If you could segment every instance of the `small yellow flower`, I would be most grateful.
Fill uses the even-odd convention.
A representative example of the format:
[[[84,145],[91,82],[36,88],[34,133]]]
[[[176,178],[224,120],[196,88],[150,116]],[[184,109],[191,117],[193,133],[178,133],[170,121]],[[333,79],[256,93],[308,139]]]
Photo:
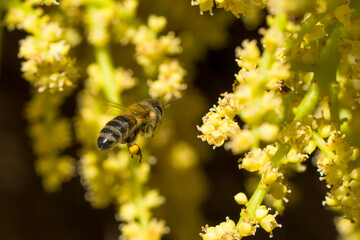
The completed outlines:
[[[167,20],[166,19],[165,17],[160,16],[150,15],[148,19],[148,26],[156,33],[157,33],[163,30],[166,25]]]
[[[231,135],[230,140],[225,146],[225,149],[231,149],[231,151],[235,154],[240,154],[252,148],[257,146],[257,143],[251,130],[246,129],[242,129],[235,132]]]
[[[241,13],[243,15],[248,7],[245,0],[215,0],[216,4],[218,8],[223,8],[227,11],[231,11],[234,15],[235,17],[239,18]]]
[[[132,202],[128,202],[130,203],[123,204],[120,208],[119,214],[122,220],[123,219],[125,221],[130,221],[134,219],[138,216],[138,210],[134,203]]]
[[[156,98],[163,97],[164,101],[168,101],[173,98],[177,98],[181,97],[181,91],[186,89],[186,84],[183,83],[183,79],[185,74],[185,70],[181,67],[178,61],[174,60],[165,62],[159,66],[159,71],[158,80],[153,81],[149,80],[148,82],[149,88],[149,93],[152,98]]]
[[[210,145],[214,145],[214,149],[216,147],[222,146],[226,140],[234,134],[239,131],[239,127],[237,123],[232,119],[234,116],[235,103],[230,100],[231,96],[227,94],[224,94],[224,99],[219,99],[219,105],[213,107],[215,108],[210,109],[210,112],[206,114],[203,118],[203,124],[201,127],[197,126],[198,130],[202,132],[202,135],[198,136],[203,141],[207,141]]]
[[[212,0],[192,0],[192,5],[199,5],[201,15],[202,13],[203,15],[203,12],[209,11],[210,15],[214,14],[212,13],[212,9],[214,5],[214,1]]]
[[[245,193],[241,192],[237,194],[234,197],[235,201],[240,205],[244,205],[248,202],[247,195],[246,197]]]
[[[260,51],[257,46],[257,41],[255,40],[250,41],[246,39],[242,43],[242,47],[237,47],[235,51],[237,59],[238,66],[247,69],[245,70],[255,69],[258,64],[259,59],[260,55]]]
[[[271,234],[272,237],[272,231],[277,227],[281,227],[281,225],[276,222],[274,215],[269,214],[264,217],[264,218],[259,221],[260,225],[263,229]]]
[[[345,25],[347,25],[351,24],[351,16],[354,12],[354,10],[350,9],[351,8],[347,5],[341,5],[337,7],[334,12],[335,16],[339,21]]]
[[[265,142],[271,142],[275,141],[278,137],[278,134],[280,130],[278,125],[272,124],[265,122],[264,124],[263,122],[259,128],[259,131],[260,139]]]
[[[268,215],[269,210],[265,205],[261,205],[256,209],[255,213],[255,217],[258,222],[259,222]]]
[[[273,197],[277,199],[281,199],[285,198],[286,195],[288,191],[288,189],[284,184],[279,182],[276,182],[271,185],[270,193]]]
[[[314,26],[311,31],[306,34],[305,33],[304,40],[307,41],[309,41],[308,42],[317,40],[325,36],[326,36],[325,27],[325,25],[321,25],[319,24]]]
[[[255,235],[256,229],[256,228],[255,224],[251,223],[248,219],[242,219],[237,228],[237,232],[238,231],[240,236],[243,237],[249,236],[251,235]]]
[[[297,16],[301,16],[305,14],[307,12],[313,10],[314,6],[314,5],[316,1],[308,0],[269,0],[268,3],[269,10],[274,14],[278,14],[285,13],[289,15]]]
[[[200,234],[203,239],[204,240],[208,240],[227,239],[238,239],[238,233],[235,229],[235,224],[231,219],[227,218],[226,217],[226,222],[223,222],[218,225],[214,227],[210,227],[206,225],[206,226],[202,228],[204,232],[205,233]]]
[[[55,0],[40,0],[40,2],[39,0],[40,4],[44,4],[48,6],[53,5],[60,5],[58,4],[60,3]]]
[[[272,170],[271,165],[270,165],[264,169],[262,173],[262,182],[266,185],[270,185],[272,184],[278,179],[279,175],[278,169],[273,169]]]

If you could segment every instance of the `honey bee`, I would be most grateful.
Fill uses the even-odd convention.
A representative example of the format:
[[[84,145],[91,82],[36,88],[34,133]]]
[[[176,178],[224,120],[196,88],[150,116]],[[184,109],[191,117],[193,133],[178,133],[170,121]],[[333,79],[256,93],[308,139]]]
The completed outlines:
[[[161,122],[163,114],[163,107],[166,105],[182,99],[179,98],[162,105],[155,99],[148,99],[131,105],[124,110],[122,115],[117,116],[108,122],[101,130],[97,140],[98,149],[101,151],[111,149],[119,143],[124,144],[126,143],[132,158],[135,154],[140,156],[140,161],[141,163],[142,156],[140,148],[135,142],[137,135],[141,133],[148,138],[152,137],[155,130]]]

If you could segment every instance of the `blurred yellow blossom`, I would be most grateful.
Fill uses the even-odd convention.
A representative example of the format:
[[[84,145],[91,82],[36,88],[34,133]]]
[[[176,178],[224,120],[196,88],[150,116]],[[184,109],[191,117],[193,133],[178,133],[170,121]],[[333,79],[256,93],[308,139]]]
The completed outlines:
[[[203,229],[204,233],[200,235],[204,240],[208,240],[227,239],[238,239],[239,235],[235,228],[235,224],[231,219],[227,218],[226,217],[226,222],[223,222],[218,225],[214,227],[205,226]]]
[[[159,72],[158,79],[154,81],[148,80],[149,89],[149,93],[152,98],[159,98],[159,97],[163,98],[165,102],[169,101],[170,99],[177,98],[181,97],[181,91],[186,89],[186,84],[183,83],[183,79],[185,74],[185,70],[180,66],[178,61],[174,60],[162,63],[159,67]]]
[[[37,174],[41,177],[44,189],[49,192],[58,191],[64,182],[69,181],[79,171],[81,182],[86,190],[85,197],[94,208],[102,208],[114,204],[122,231],[120,239],[159,239],[169,231],[164,222],[153,217],[152,210],[165,202],[158,190],[146,187],[150,172],[150,161],[139,164],[131,159],[128,153],[122,148],[122,144],[110,151],[100,153],[96,147],[96,140],[101,129],[111,117],[103,102],[110,102],[116,106],[116,111],[123,109],[123,92],[139,85],[146,86],[146,79],[156,79],[148,82],[149,91],[139,91],[139,97],[151,96],[162,102],[180,97],[187,86],[184,82],[185,71],[182,67],[177,55],[182,52],[181,42],[174,32],[164,32],[167,22],[166,17],[150,14],[146,21],[136,12],[139,2],[135,0],[115,1],[84,1],[26,0],[18,2],[12,1],[0,5],[6,10],[4,20],[9,30],[22,30],[27,34],[20,42],[19,57],[23,59],[22,66],[23,76],[33,87],[32,98],[26,108],[26,116],[29,122],[29,133],[36,157],[35,166]],[[73,121],[62,115],[64,103],[69,95],[78,102],[74,110],[76,116]],[[131,69],[116,65],[119,59],[134,58],[140,68],[131,65]],[[188,160],[187,169],[196,163],[198,157],[186,144]],[[146,140],[140,138],[138,142],[142,147],[145,160],[154,158],[146,149]],[[118,47],[126,49],[125,54],[112,51]],[[80,65],[72,54],[76,54],[81,58]],[[75,141],[77,146],[76,152],[69,148],[74,146]],[[140,79],[134,77],[134,70],[141,72],[136,74]],[[130,49],[134,54],[126,53]],[[77,140],[73,140],[73,131]]]
[[[44,14],[40,8],[35,9],[29,4],[22,7],[12,8],[6,16],[5,20],[11,30],[15,27],[25,30],[31,35],[20,41],[19,57],[26,59],[22,64],[23,77],[30,82],[41,92],[48,90],[52,92],[61,91],[74,88],[76,82],[79,76],[78,71],[75,65],[75,59],[68,55],[71,45],[65,40],[65,34],[60,25],[56,22],[50,22],[48,15]]]

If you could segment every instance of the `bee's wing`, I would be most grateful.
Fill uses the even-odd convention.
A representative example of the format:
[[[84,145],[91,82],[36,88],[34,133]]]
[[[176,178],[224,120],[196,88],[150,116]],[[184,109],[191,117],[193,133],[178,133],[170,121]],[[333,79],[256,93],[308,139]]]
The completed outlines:
[[[112,115],[121,115],[127,112],[127,109],[128,107],[121,104],[115,103],[116,102],[107,101],[107,102],[105,106],[105,110],[107,114]]]
[[[139,118],[144,118],[148,116],[149,114],[149,113],[142,105],[137,102],[135,102],[135,103],[131,105],[125,109],[125,112],[130,115],[134,115]]]
[[[110,115],[128,115],[135,116],[139,118],[145,118],[149,113],[140,103],[135,101],[134,103],[129,106],[124,105],[113,102],[106,100],[104,105],[103,103],[104,108],[104,112],[105,112]]]

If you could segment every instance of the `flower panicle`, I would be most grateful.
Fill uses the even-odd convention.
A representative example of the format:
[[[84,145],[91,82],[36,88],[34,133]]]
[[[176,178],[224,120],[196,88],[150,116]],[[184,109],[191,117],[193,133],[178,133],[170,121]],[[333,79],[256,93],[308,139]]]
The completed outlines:
[[[20,41],[19,57],[24,58],[21,69],[23,72],[23,77],[31,83],[40,92],[48,90],[52,92],[59,92],[71,90],[76,86],[76,82],[79,77],[78,69],[75,65],[75,58],[70,56],[71,43],[67,39],[65,29],[57,22],[51,22],[49,15],[43,13],[42,9],[29,6],[25,4],[10,8],[5,18],[6,23],[10,29],[18,28],[25,31],[30,34]]]
[[[297,1],[278,1],[252,1],[271,12],[267,18],[268,28],[259,31],[262,35],[261,43],[264,50],[259,50],[256,41],[244,40],[241,47],[236,48],[236,61],[241,69],[236,75],[232,93],[227,93],[233,103],[230,113],[223,109],[220,102],[203,117],[203,125],[197,128],[202,134],[198,137],[216,147],[222,146],[236,154],[246,153],[239,160],[239,168],[256,173],[261,177],[258,184],[249,201],[245,194],[235,195],[236,202],[245,206],[241,212],[239,222],[230,230],[223,233],[219,230],[220,226],[204,228],[203,239],[238,239],[255,234],[257,227],[261,227],[271,234],[274,229],[280,226],[275,219],[276,215],[267,214],[269,210],[262,203],[264,199],[279,212],[283,212],[289,191],[285,170],[289,168],[301,172],[307,170],[303,162],[312,157],[317,147],[320,151],[314,155],[320,176],[320,180],[326,181],[329,190],[325,198],[324,204],[339,212],[349,220],[355,222],[359,220],[359,171],[359,142],[356,136],[360,125],[358,106],[357,80],[359,65],[358,4],[354,4],[350,1],[302,1],[301,7]],[[200,12],[208,11],[212,14],[213,7],[218,5],[219,1],[205,1],[192,1],[200,6]],[[224,120],[234,121],[239,127],[231,129]],[[239,117],[241,121],[235,121],[235,116]]]

